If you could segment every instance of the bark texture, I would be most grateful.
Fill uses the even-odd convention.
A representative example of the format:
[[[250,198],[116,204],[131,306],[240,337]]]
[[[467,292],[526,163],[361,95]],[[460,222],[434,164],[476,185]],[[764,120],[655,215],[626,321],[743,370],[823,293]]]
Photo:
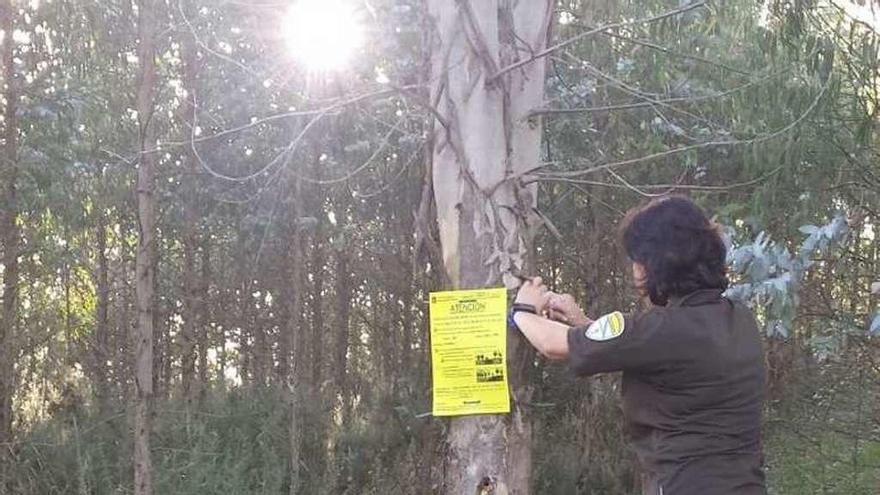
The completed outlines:
[[[14,44],[9,36],[5,36],[2,47],[2,62],[6,104],[4,112],[4,143],[0,168],[0,182],[3,186],[2,202],[0,206],[0,233],[2,237],[3,259],[3,292],[2,319],[0,323],[0,492],[6,484],[6,469],[13,436],[12,428],[13,418],[13,396],[15,391],[14,364],[15,334],[18,320],[17,301],[18,295],[20,232],[18,225],[17,188],[18,165],[17,82],[14,59]],[[15,12],[11,1],[7,0],[0,5],[0,25],[5,33],[13,33]]]
[[[545,48],[551,24],[553,1],[480,0],[428,1],[433,26],[431,103],[436,111],[433,141],[433,186],[444,266],[454,288],[472,288],[517,284],[509,271],[526,269],[537,220],[535,186],[523,186],[520,177],[539,164],[541,122],[528,118],[529,111],[542,105],[546,65],[541,59],[506,72],[504,68]],[[451,420],[445,466],[445,492],[451,494],[528,494],[531,466],[531,425],[522,407],[530,394],[525,377],[535,359],[518,334],[509,337],[508,370],[514,401],[511,416],[467,416]]]
[[[192,405],[204,383],[195,384],[196,344],[196,335],[198,327],[202,324],[198,310],[201,306],[198,301],[200,285],[196,273],[196,261],[198,240],[199,198],[197,184],[198,172],[197,157],[192,143],[185,146],[185,167],[183,180],[184,198],[183,254],[183,326],[181,334],[181,378],[184,396],[188,405]],[[196,42],[191,31],[185,29],[181,44],[183,85],[187,93],[186,99],[181,106],[183,141],[190,139],[195,121],[198,62]]]
[[[292,200],[293,226],[294,232],[288,255],[290,270],[290,293],[287,298],[289,311],[288,324],[283,352],[282,363],[286,363],[284,376],[286,380],[289,410],[288,438],[290,453],[290,474],[289,495],[297,495],[302,485],[302,405],[307,392],[306,378],[308,374],[307,363],[308,339],[304,327],[303,313],[305,301],[304,245],[307,230],[301,221],[303,208],[301,179],[294,176],[294,191]]]
[[[153,375],[153,340],[155,301],[154,289],[156,246],[156,199],[154,195],[155,179],[155,152],[150,150],[155,147],[152,119],[154,107],[156,76],[154,39],[156,28],[156,6],[154,0],[140,0],[138,14],[138,30],[139,34],[138,57],[140,63],[136,106],[139,120],[140,157],[137,180],[138,220],[138,245],[136,261],[136,291],[137,321],[134,350],[135,376],[134,485],[134,495],[152,495],[152,470],[150,450],[150,437],[152,425]]]
[[[110,327],[109,314],[110,292],[108,273],[107,240],[107,233],[105,214],[102,210],[97,213],[97,226],[95,231],[96,243],[96,255],[98,263],[98,271],[96,279],[96,293],[97,291],[94,353],[95,365],[96,393],[100,412],[104,413],[109,409],[110,389],[108,363],[110,356],[109,348],[110,344]]]

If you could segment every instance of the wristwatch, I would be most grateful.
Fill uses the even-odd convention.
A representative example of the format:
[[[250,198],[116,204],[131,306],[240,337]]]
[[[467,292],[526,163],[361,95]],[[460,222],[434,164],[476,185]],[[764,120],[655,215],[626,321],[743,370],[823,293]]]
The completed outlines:
[[[510,310],[508,314],[508,327],[515,330],[519,331],[520,330],[515,321],[514,316],[517,312],[525,312],[533,314],[538,314],[535,306],[529,304],[521,303],[513,303]]]

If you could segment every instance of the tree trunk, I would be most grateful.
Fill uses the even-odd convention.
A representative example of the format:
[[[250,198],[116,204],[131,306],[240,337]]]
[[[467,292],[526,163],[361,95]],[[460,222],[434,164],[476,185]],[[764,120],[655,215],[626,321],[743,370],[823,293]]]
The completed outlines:
[[[183,247],[183,326],[181,334],[181,375],[183,394],[187,405],[191,406],[198,393],[198,388],[203,385],[194,386],[196,356],[195,351],[196,329],[201,323],[197,314],[199,285],[196,274],[196,254],[198,242],[197,232],[198,212],[198,191],[197,187],[198,167],[192,143],[186,145],[184,159],[186,166],[183,179],[184,203]],[[181,105],[181,113],[183,141],[187,141],[190,137],[195,120],[198,62],[194,36],[188,29],[184,29],[181,44],[183,86],[187,93],[186,99]]]
[[[95,347],[94,349],[95,359],[96,391],[99,410],[103,416],[109,409],[110,387],[108,374],[109,348],[109,292],[107,246],[107,230],[104,210],[100,209],[97,213],[97,224],[95,232],[96,238],[96,255],[98,263],[98,270],[96,284],[97,299],[96,308]]]
[[[233,322],[232,326],[238,328],[238,366],[243,384],[253,386],[255,382],[254,353],[251,338],[252,330],[249,317],[250,313],[249,295],[250,291],[250,282],[254,275],[249,270],[247,259],[247,240],[243,222],[239,222],[236,243],[235,265],[237,269],[236,277],[238,287],[232,294],[237,308],[236,315],[231,317],[228,321]],[[287,367],[286,351],[281,344],[280,366]]]
[[[170,337],[170,311],[166,310],[165,300],[162,296],[160,281],[163,279],[160,271],[158,243],[161,239],[157,239],[157,246],[153,251],[153,292],[154,296],[153,321],[153,389],[153,398],[167,399],[168,385],[171,377],[172,345]]]
[[[154,195],[155,180],[155,152],[150,150],[155,146],[152,122],[156,83],[155,50],[154,44],[156,7],[153,0],[140,0],[138,12],[138,58],[140,63],[136,106],[138,111],[140,156],[137,181],[138,217],[138,244],[136,264],[136,285],[137,325],[135,339],[135,404],[134,459],[134,495],[152,495],[152,471],[150,449],[153,389],[153,331],[155,298],[154,291],[154,261],[156,254],[156,199]]]
[[[340,412],[341,431],[346,431],[350,424],[352,402],[347,374],[349,345],[349,330],[352,301],[352,279],[349,266],[349,255],[344,246],[336,246],[334,251],[335,279],[334,329],[335,333],[333,340],[332,379],[333,381],[330,408],[338,405]],[[329,476],[328,485],[331,493],[344,493],[347,487],[348,469],[348,464],[344,459],[344,453],[339,443],[341,435],[337,435],[334,444],[334,458],[328,470]],[[349,241],[343,237],[342,243]]]
[[[0,183],[5,184],[0,220],[0,232],[3,244],[3,311],[0,323],[0,467],[0,492],[7,483],[7,469],[13,436],[12,428],[13,416],[12,402],[15,390],[14,346],[18,315],[17,299],[18,295],[20,229],[17,224],[18,210],[17,195],[18,158],[17,154],[18,134],[17,117],[18,87],[14,59],[14,45],[11,34],[14,29],[15,12],[11,0],[0,3],[0,25],[7,36],[3,39],[2,54],[3,78],[6,86],[4,119],[5,123],[4,136],[5,142],[0,170]]]
[[[211,314],[209,302],[211,269],[211,260],[210,237],[206,232],[202,237],[201,258],[201,283],[199,289],[198,316],[198,324],[196,335],[196,345],[198,360],[199,400],[205,400],[209,382],[207,353],[209,346],[208,328],[212,320],[207,316]],[[219,341],[221,346],[218,360],[223,364],[220,376],[220,384],[224,383],[225,361],[225,337],[221,335]]]
[[[137,338],[132,338],[137,327],[136,302],[136,294],[132,287],[136,273],[136,246],[131,246],[127,239],[132,236],[130,211],[126,208],[121,208],[117,211],[116,220],[121,235],[116,239],[119,249],[118,267],[113,278],[113,293],[119,295],[113,299],[115,306],[114,332],[112,334],[113,372],[115,391],[116,395],[121,397],[124,403],[129,403],[133,400],[131,395],[133,390],[130,386],[130,379],[134,374],[133,345]]]
[[[431,99],[437,110],[434,139],[433,162],[434,193],[445,269],[455,288],[474,288],[500,285],[503,281],[512,289],[515,279],[504,275],[514,269],[525,269],[535,227],[536,187],[522,185],[518,177],[539,164],[540,122],[527,118],[530,110],[542,105],[545,69],[542,59],[507,72],[502,69],[545,48],[553,12],[552,0],[526,2],[509,0],[458,1],[432,0],[428,2],[435,29],[431,52],[433,79]],[[528,494],[531,466],[531,427],[521,403],[528,401],[529,389],[524,377],[535,360],[519,335],[509,337],[508,371],[514,399],[511,416],[474,416],[451,419],[445,470],[445,492],[457,495],[479,493]]]
[[[326,434],[329,422],[328,398],[323,394],[327,391],[322,385],[324,381],[323,377],[325,349],[324,306],[323,296],[326,270],[325,263],[325,253],[326,245],[323,234],[324,203],[323,191],[318,187],[314,187],[311,193],[309,213],[318,220],[311,236],[311,267],[312,281],[310,302],[311,330],[309,359],[311,366],[308,391],[310,404],[306,442],[308,449],[306,453],[309,460],[310,485],[315,487],[326,474]],[[320,161],[320,153],[314,156],[312,174],[315,179],[321,180],[321,172],[324,164]]]
[[[351,401],[347,373],[348,364],[350,316],[352,305],[352,279],[349,266],[349,253],[345,252],[343,248],[338,248],[335,254],[336,262],[336,329],[334,356],[333,362],[335,366],[334,387],[341,403],[341,419],[343,426],[347,424],[350,418]]]
[[[64,287],[64,299],[65,303],[64,312],[64,353],[63,362],[66,367],[73,365],[73,356],[72,347],[73,337],[72,332],[73,326],[71,292],[71,273],[72,269],[70,260],[71,258],[71,245],[73,241],[69,228],[65,226],[62,229],[65,241],[64,252],[63,274],[62,278]]]
[[[302,189],[299,177],[293,177],[294,185],[292,212],[292,240],[288,257],[288,263],[291,268],[290,279],[290,294],[287,301],[289,308],[287,331],[281,339],[286,340],[282,360],[285,372],[286,389],[289,411],[288,438],[290,454],[290,472],[289,495],[298,495],[301,484],[301,445],[302,405],[304,397],[305,379],[308,371],[305,365],[307,361],[307,338],[303,323],[304,291],[305,284],[303,248],[307,227],[301,223],[302,213]]]

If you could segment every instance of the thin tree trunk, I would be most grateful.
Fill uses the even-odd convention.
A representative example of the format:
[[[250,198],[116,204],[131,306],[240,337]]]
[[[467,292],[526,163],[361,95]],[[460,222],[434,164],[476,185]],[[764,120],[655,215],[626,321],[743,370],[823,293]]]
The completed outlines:
[[[293,234],[288,255],[288,262],[291,268],[288,325],[285,337],[286,341],[285,353],[282,357],[286,372],[286,394],[288,399],[289,411],[288,437],[290,454],[290,474],[289,495],[298,495],[301,484],[301,439],[302,421],[301,414],[307,370],[305,364],[307,360],[307,342],[306,333],[303,329],[304,286],[303,249],[307,226],[302,224],[302,189],[299,177],[293,177],[294,184],[293,201]]]
[[[107,231],[104,211],[99,210],[97,216],[97,224],[95,232],[96,240],[96,255],[98,263],[98,269],[96,285],[97,298],[96,309],[95,346],[94,350],[95,358],[96,390],[99,410],[103,416],[109,408],[110,388],[108,378],[109,344],[109,295],[107,245]]]
[[[209,381],[208,371],[207,352],[210,345],[208,335],[210,308],[209,302],[211,269],[211,263],[210,236],[206,234],[202,236],[201,259],[201,283],[199,288],[198,317],[198,324],[196,335],[196,346],[198,358],[199,400],[205,400]],[[220,353],[218,359],[221,363],[221,385],[223,378],[222,371],[225,371],[225,337],[221,334],[220,343]]]
[[[197,225],[199,215],[198,208],[198,192],[197,187],[198,167],[192,142],[184,146],[185,152],[184,160],[186,165],[183,181],[184,202],[183,249],[183,283],[184,287],[183,312],[183,326],[181,334],[181,377],[184,397],[188,406],[192,406],[202,384],[194,385],[196,356],[195,352],[196,328],[202,324],[197,315],[199,285],[196,274],[196,254],[198,242]],[[183,141],[189,140],[195,121],[197,81],[197,76],[199,69],[197,52],[193,33],[184,28],[181,42],[183,86],[187,93],[186,99],[181,105]]]
[[[352,400],[349,386],[348,373],[349,330],[352,301],[352,280],[349,264],[349,255],[344,246],[337,246],[334,254],[335,264],[335,317],[334,328],[333,369],[332,404],[339,403],[341,431],[347,431],[351,421]],[[344,493],[347,487],[348,469],[348,463],[344,460],[338,436],[335,443],[334,461],[329,471],[328,485],[332,493]]]
[[[155,152],[150,150],[155,146],[152,122],[156,83],[155,50],[154,46],[156,6],[154,0],[140,0],[138,12],[138,57],[140,65],[138,78],[137,107],[139,126],[140,156],[137,181],[138,215],[138,244],[136,266],[137,327],[135,338],[135,395],[134,468],[134,495],[152,495],[152,469],[150,449],[150,438],[152,426],[153,373],[153,330],[155,303],[154,284],[154,261],[156,254],[156,199],[154,195],[155,179]]]
[[[416,288],[414,282],[414,270],[404,270],[401,275],[399,295],[401,303],[402,314],[399,314],[400,336],[400,369],[411,376],[416,376],[411,368],[412,362],[412,330],[417,327],[409,315],[413,314],[413,295]],[[407,249],[411,248],[413,226],[412,221],[405,217],[398,223],[400,233],[397,237],[401,251],[402,267],[405,267],[406,255],[412,253]],[[411,392],[411,386],[407,393]]]
[[[130,403],[133,399],[131,395],[133,390],[130,386],[130,379],[135,375],[133,366],[134,362],[134,351],[132,347],[137,338],[130,338],[135,334],[137,327],[137,313],[136,290],[131,289],[136,275],[136,245],[131,246],[127,240],[131,235],[129,211],[121,207],[118,211],[116,221],[121,234],[117,239],[119,246],[119,263],[114,279],[115,293],[120,295],[114,299],[117,308],[114,312],[117,316],[114,323],[115,329],[112,336],[113,340],[113,360],[114,366],[113,373],[115,380],[116,394],[122,397],[124,403]],[[132,255],[131,247],[135,249],[134,257]]]
[[[2,160],[0,167],[2,182],[5,186],[0,219],[0,232],[3,244],[3,311],[0,323],[0,492],[8,482],[9,454],[13,437],[12,425],[13,421],[13,397],[15,390],[14,344],[18,319],[18,308],[17,304],[19,276],[19,257],[20,232],[17,223],[18,128],[17,121],[18,86],[14,60],[14,45],[11,34],[14,29],[15,12],[11,0],[0,3],[0,25],[7,36],[3,39],[2,54],[3,76],[6,87],[5,93],[6,105],[4,113],[4,144]]]
[[[324,326],[323,303],[324,277],[325,271],[324,246],[321,239],[322,223],[319,219],[313,237],[311,260],[313,281],[311,303],[312,314],[310,356],[311,360],[311,372],[310,381],[315,399],[320,396],[324,348]],[[320,198],[317,199],[314,212],[316,218],[322,218],[322,207]],[[316,172],[319,167],[315,167]]]
[[[334,388],[341,403],[341,420],[344,426],[350,419],[351,411],[351,400],[347,375],[348,363],[347,364],[349,345],[350,319],[352,304],[352,280],[349,264],[349,253],[345,252],[344,248],[338,248],[335,255],[336,261],[336,329],[334,356],[333,360],[335,367]]]
[[[71,237],[70,230],[65,225],[62,229],[65,241],[64,268],[63,280],[64,290],[64,299],[65,303],[64,312],[64,356],[63,361],[65,366],[71,366],[73,361],[72,346],[73,337],[72,334],[73,323],[72,318],[71,285],[71,245],[74,241]]]
[[[310,405],[308,436],[306,443],[309,447],[308,457],[312,484],[318,484],[325,473],[326,456],[325,439],[328,423],[326,406],[327,402],[322,385],[323,381],[324,351],[325,339],[323,298],[325,275],[325,245],[323,235],[323,191],[316,189],[312,191],[310,214],[318,220],[312,235],[311,265],[312,281],[310,302],[311,308],[311,337],[309,359],[311,366],[308,391]],[[317,180],[321,180],[321,172],[323,165],[318,154],[314,159],[312,174]]]
[[[430,98],[442,120],[435,125],[433,160],[433,180],[444,265],[454,287],[471,288],[501,285],[502,279],[512,289],[515,279],[503,275],[514,269],[525,269],[534,234],[536,186],[523,187],[516,177],[539,164],[540,122],[526,118],[530,110],[543,104],[545,65],[541,59],[499,76],[505,66],[545,49],[555,3],[550,0],[527,2],[504,0],[458,1],[428,0],[435,30],[431,54],[434,79]],[[508,338],[508,372],[514,400],[511,416],[464,416],[450,420],[445,471],[445,492],[456,495],[478,493],[529,494],[531,470],[531,425],[520,403],[528,401],[529,389],[524,379],[534,360],[518,334]]]
[[[246,235],[243,230],[243,226],[240,222],[236,239],[236,254],[235,258],[237,269],[237,290],[232,292],[237,308],[237,318],[229,320],[235,322],[234,326],[238,327],[239,349],[238,353],[239,359],[238,365],[243,383],[253,385],[255,381],[254,357],[253,344],[250,339],[251,333],[249,314],[250,314],[249,296],[250,292],[250,279],[253,275],[248,271],[247,260],[247,248]],[[284,357],[285,353],[282,349],[281,365],[286,368],[287,362]]]
[[[165,317],[171,313],[166,310],[165,300],[162,296],[160,281],[162,277],[159,262],[159,245],[157,240],[157,246],[153,251],[153,292],[154,296],[153,323],[153,396],[166,400],[171,376],[171,358],[172,354],[170,336],[170,320]]]

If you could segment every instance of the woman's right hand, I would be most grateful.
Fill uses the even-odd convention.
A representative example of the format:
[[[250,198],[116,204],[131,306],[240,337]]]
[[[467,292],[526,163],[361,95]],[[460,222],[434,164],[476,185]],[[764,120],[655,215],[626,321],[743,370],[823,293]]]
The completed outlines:
[[[569,325],[580,326],[588,325],[591,321],[577,304],[573,296],[569,294],[557,294],[550,292],[546,293],[547,301],[546,309],[549,318]]]

